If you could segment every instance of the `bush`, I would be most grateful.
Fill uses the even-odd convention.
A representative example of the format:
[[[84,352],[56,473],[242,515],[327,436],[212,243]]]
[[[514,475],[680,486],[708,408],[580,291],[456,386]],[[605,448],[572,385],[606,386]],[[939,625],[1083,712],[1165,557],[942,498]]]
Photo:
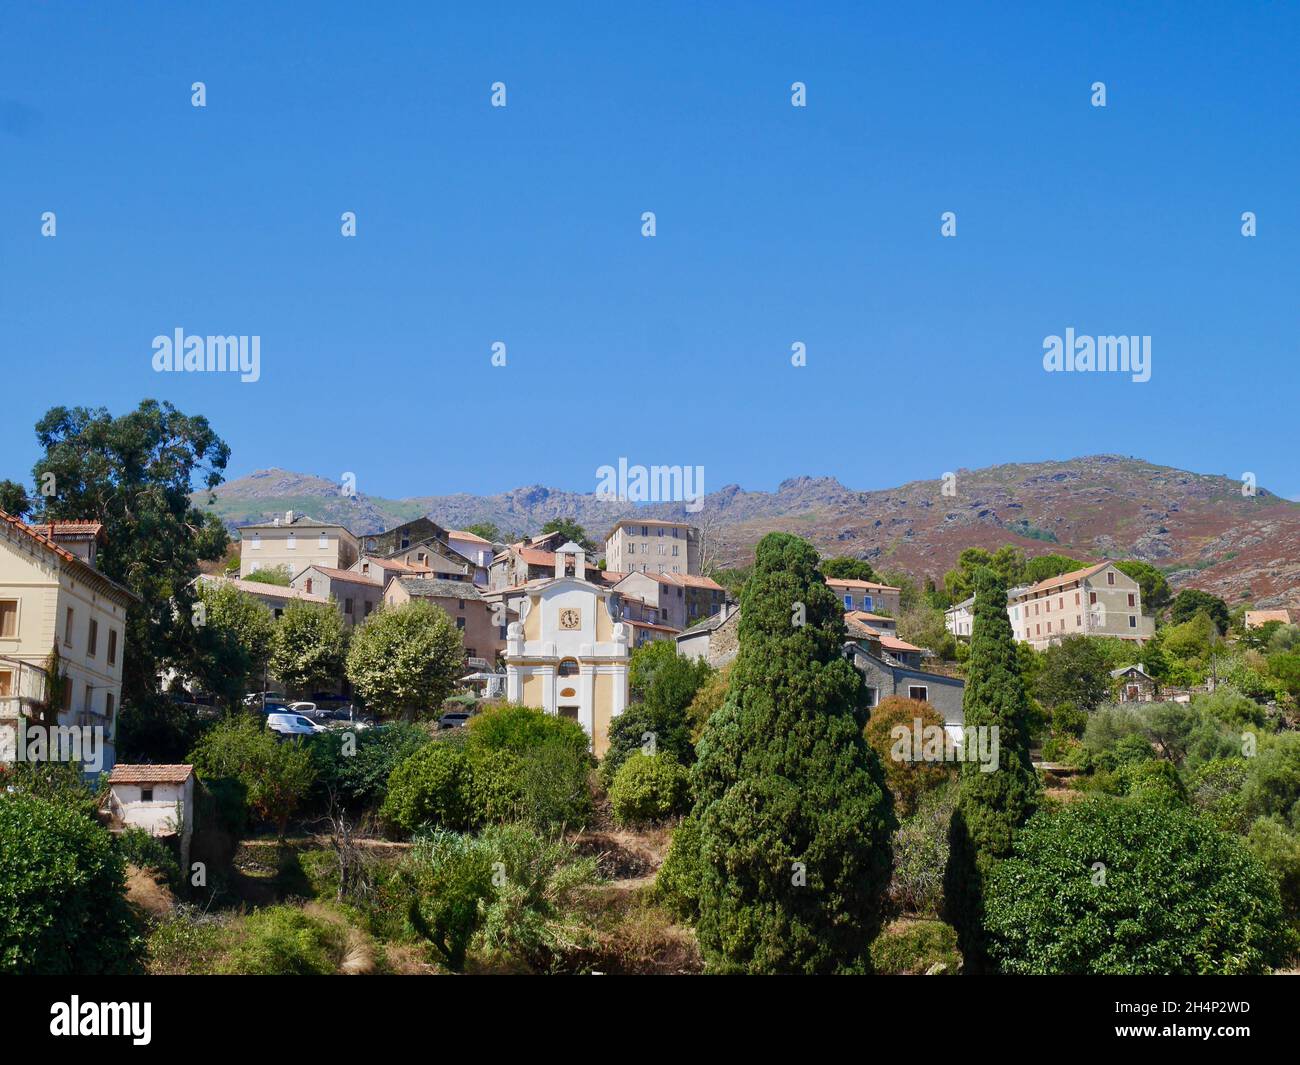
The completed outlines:
[[[663,753],[649,756],[637,750],[625,761],[615,776],[609,795],[614,819],[620,825],[653,823],[684,812],[688,791],[688,772],[671,754]]]
[[[700,854],[700,826],[694,818],[687,818],[678,825],[673,832],[668,852],[656,876],[655,896],[677,919],[693,925],[699,917],[699,900],[701,896],[703,870]]]
[[[688,711],[700,689],[713,676],[714,670],[705,660],[674,656],[657,665],[649,676],[643,702],[631,705],[612,721],[609,732],[609,742],[601,767],[602,779],[607,787],[611,786],[620,767],[631,754],[645,748],[647,735],[653,737],[653,749],[645,753],[667,753],[683,765],[691,765],[695,756],[691,735],[692,725]]]
[[[922,796],[919,808],[899,825],[893,836],[893,867],[889,890],[891,905],[905,913],[938,915],[942,909],[945,871],[949,855],[949,826],[959,793],[955,782],[940,789],[931,791]]]
[[[425,826],[455,830],[467,828],[475,820],[472,802],[472,783],[467,759],[463,751],[438,743],[431,743],[418,750],[394,769],[388,783],[387,794],[381,810],[381,819],[410,834]]]
[[[1283,962],[1292,944],[1276,884],[1240,842],[1181,809],[1135,801],[1096,799],[1044,810],[1030,819],[1016,837],[1011,857],[995,864],[985,883],[985,925],[989,958],[1004,972],[1018,974],[1257,974]]]
[[[1249,773],[1249,766],[1245,758],[1218,758],[1204,764],[1191,774],[1188,790],[1190,802],[1199,813],[1221,830],[1241,834],[1249,830],[1250,818],[1244,807],[1241,792]]]
[[[415,724],[394,723],[383,727],[352,732],[343,730],[314,737],[310,748],[317,770],[317,777],[314,796],[320,808],[325,808],[331,793],[343,808],[353,812],[381,807],[387,794],[388,781],[397,766],[430,741],[429,732]],[[355,744],[352,755],[344,754],[345,744]]]
[[[930,703],[889,695],[872,709],[864,730],[864,738],[875,751],[884,769],[886,785],[893,796],[896,814],[903,818],[914,812],[925,793],[942,787],[956,776],[956,767],[952,762],[923,760],[913,737],[914,723],[919,720],[923,738],[926,729],[937,728],[942,739],[944,719]],[[894,729],[906,730],[906,738],[901,749],[894,735]]]
[[[936,920],[910,920],[888,927],[871,945],[871,955],[874,971],[879,974],[904,975],[923,975],[937,967],[936,974],[955,975],[960,971],[962,961],[957,942],[957,934],[951,926]]]
[[[1258,819],[1251,827],[1247,840],[1247,846],[1277,883],[1288,918],[1292,921],[1300,920],[1300,835],[1290,829],[1279,817]]]
[[[463,970],[469,945],[484,918],[483,907],[493,894],[493,872],[491,852],[484,843],[471,837],[444,831],[437,831],[418,839],[402,863],[400,877],[408,892],[407,917],[413,930],[432,945],[449,968],[457,972]]]
[[[26,794],[0,792],[0,974],[92,975],[126,973],[136,970],[143,942],[125,899],[125,866],[107,831],[78,809]]]
[[[507,750],[521,756],[538,747],[553,742],[565,746],[584,759],[590,761],[590,740],[582,726],[576,721],[535,708],[512,704],[502,703],[489,706],[468,721],[466,747],[471,755],[486,751]]]
[[[162,876],[168,885],[175,889],[179,888],[182,882],[178,861],[171,848],[164,842],[141,828],[129,826],[114,837],[115,844],[124,861],[141,869],[149,870]]]
[[[1134,799],[1156,804],[1171,804],[1177,806],[1185,806],[1189,803],[1186,789],[1172,763],[1164,760],[1154,759],[1122,765],[1117,774],[1121,793]]]
[[[579,857],[573,843],[558,837],[547,835],[524,823],[486,827],[478,840],[497,868],[495,888],[486,907],[480,937],[484,951],[491,956],[517,958],[537,970],[549,970],[565,952],[583,945],[586,934],[577,915],[578,893],[600,880],[595,859]]]
[[[530,812],[524,776],[524,760],[508,749],[479,753],[472,762],[473,792],[473,803],[477,817],[482,821],[490,823],[512,821],[526,818]]]
[[[346,933],[341,926],[315,918],[291,906],[279,905],[256,911],[243,921],[242,938],[220,965],[222,974],[283,976],[288,975],[329,975],[335,972],[346,950]]]

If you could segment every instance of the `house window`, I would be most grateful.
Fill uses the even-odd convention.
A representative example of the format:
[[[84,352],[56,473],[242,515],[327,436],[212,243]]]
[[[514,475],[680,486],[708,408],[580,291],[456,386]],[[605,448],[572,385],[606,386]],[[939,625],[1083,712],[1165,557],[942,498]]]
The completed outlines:
[[[1058,597],[1058,609],[1064,610],[1064,600],[1063,596]]]
[[[305,585],[305,590],[307,594],[312,594],[313,588],[313,578],[307,578]]]
[[[454,620],[456,620],[456,626],[458,630],[465,630],[465,617],[459,617]]]
[[[83,708],[88,713],[93,712],[93,687],[89,684],[85,686]]]
[[[249,542],[251,550],[260,550],[262,545],[260,539],[260,534],[254,533]]]
[[[1135,593],[1128,593],[1127,599],[1128,605],[1131,608],[1135,607]]]
[[[1036,635],[1041,635],[1041,624],[1035,624]]]
[[[94,657],[97,652],[97,645],[98,625],[96,619],[90,618],[88,624],[87,657]]]
[[[1129,623],[1129,627],[1135,629],[1137,626],[1137,619],[1136,615],[1129,615],[1128,619]]]
[[[648,526],[641,526],[641,534],[643,537],[648,536]]]
[[[1076,606],[1080,604],[1080,593],[1076,591],[1074,598],[1074,602]]]
[[[865,594],[862,598],[862,606],[864,611],[871,611],[873,608],[873,597]]]
[[[672,547],[672,554],[675,558],[679,555],[679,545],[675,544]]]
[[[465,599],[458,599],[458,608],[464,611],[465,607]]]
[[[368,617],[371,614],[374,603],[367,601],[364,606],[364,616]]]
[[[410,541],[408,536],[403,536],[401,540],[400,549],[406,549],[410,547]]]
[[[908,698],[913,700],[924,701],[928,701],[928,686],[924,685],[913,685],[908,687]]]
[[[363,562],[362,564],[361,571],[363,575],[369,573],[369,562]]]
[[[866,686],[866,704],[867,708],[874,708],[878,703],[878,690],[876,687]]]
[[[296,550],[296,536],[291,533],[286,540],[286,550]]]
[[[72,607],[67,607],[65,615],[65,627],[64,644],[68,647],[72,647],[72,636],[74,617],[74,612]]]
[[[106,695],[106,705],[105,709],[106,717],[111,721],[114,714],[114,696],[112,692],[108,692]]]
[[[1045,604],[1046,608],[1046,612],[1050,614],[1051,608],[1050,600],[1047,600]]]
[[[664,533],[663,527],[659,527],[657,530],[657,534],[659,537],[663,537]]]
[[[572,677],[578,675],[579,670],[577,662],[573,659],[565,659],[560,662],[557,670],[558,676],[563,678]]]
[[[1089,592],[1089,605],[1095,605],[1097,601],[1097,592]]]
[[[1050,633],[1052,630],[1052,622],[1048,620],[1047,625],[1047,631]]]
[[[351,616],[354,612],[354,599],[348,596],[345,600],[345,613]]]
[[[18,620],[18,600],[0,600],[0,637],[12,638],[17,636]]]
[[[146,802],[153,802],[153,789],[150,787],[141,787],[141,801]]]
[[[635,543],[628,543],[628,554],[631,555],[636,553],[635,549],[636,547]]]
[[[107,661],[110,666],[116,665],[117,659],[117,641],[118,635],[116,630],[110,629],[108,634]]]
[[[13,685],[13,675],[12,670],[0,670],[0,697],[7,697],[14,694]]]
[[[1082,627],[1081,615],[1076,615],[1076,627]]]
[[[844,606],[846,610],[852,610],[853,606],[852,597],[850,593],[843,596]]]

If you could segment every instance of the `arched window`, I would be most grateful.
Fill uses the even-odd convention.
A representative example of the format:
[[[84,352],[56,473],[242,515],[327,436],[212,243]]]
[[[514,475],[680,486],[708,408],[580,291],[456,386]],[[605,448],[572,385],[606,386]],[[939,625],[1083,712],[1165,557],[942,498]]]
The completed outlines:
[[[573,659],[564,659],[559,663],[558,672],[558,677],[572,677],[578,675],[579,669],[577,662]]]

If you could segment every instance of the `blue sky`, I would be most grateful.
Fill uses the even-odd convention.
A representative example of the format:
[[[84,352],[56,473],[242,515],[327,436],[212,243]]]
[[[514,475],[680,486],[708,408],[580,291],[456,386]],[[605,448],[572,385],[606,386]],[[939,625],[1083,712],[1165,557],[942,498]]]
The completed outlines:
[[[273,465],[334,477],[351,470],[366,494],[487,493],[535,483],[591,492],[600,464],[703,464],[707,487],[771,488],[793,474],[833,475],[854,488],[879,488],[964,467],[1115,451],[1203,472],[1256,473],[1261,486],[1300,497],[1296,426],[1300,312],[1300,6],[1276,3],[1023,5],[647,4],[339,5],[5,2],[0,8],[0,349],[7,392],[0,427],[0,476],[25,477],[37,453],[30,426],[55,403],[129,408],[150,395],[207,416],[233,449],[228,477]],[[151,338],[175,330],[261,336],[262,380],[153,372]],[[1152,379],[1043,372],[1042,339],[1065,332],[1151,335]],[[341,212],[357,211],[359,236],[340,236]],[[957,212],[958,236],[940,237],[941,212]],[[1259,236],[1240,236],[1241,212],[1257,213]],[[508,107],[489,106],[492,82],[506,82]],[[806,82],[808,107],[790,106],[791,82]],[[57,212],[57,238],[40,236],[43,211]],[[191,107],[191,82],[206,82],[207,108]],[[656,212],[658,235],[641,237],[641,212]],[[508,366],[490,366],[492,342],[506,342]],[[793,342],[807,344],[807,367],[789,365]],[[1096,80],[1107,84],[1107,107],[1089,105]]]

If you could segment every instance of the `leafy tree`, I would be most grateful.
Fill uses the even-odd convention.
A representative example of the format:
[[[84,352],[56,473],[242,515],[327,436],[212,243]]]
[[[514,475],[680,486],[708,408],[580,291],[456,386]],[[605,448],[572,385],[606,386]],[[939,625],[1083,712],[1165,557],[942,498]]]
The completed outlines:
[[[415,600],[373,614],[354,630],[347,656],[347,678],[369,706],[390,714],[400,712],[408,722],[421,710],[437,712],[456,686],[465,666],[464,642],[450,615],[431,601]]]
[[[957,653],[957,640],[947,627],[945,614],[936,608],[922,604],[903,611],[897,621],[898,636],[902,639],[933,651],[941,658],[947,661],[955,660]]]
[[[950,825],[950,854],[945,884],[949,921],[957,928],[964,958],[972,972],[983,968],[983,881],[993,860],[1009,854],[1015,831],[1036,808],[1039,785],[1028,754],[1030,703],[1021,677],[1018,654],[1006,609],[1006,588],[1002,579],[989,568],[977,572],[975,606],[967,681],[963,699],[964,726],[997,730],[1000,757],[995,771],[989,772],[978,762],[966,761],[961,764],[959,802]]]
[[[1165,575],[1157,568],[1145,562],[1137,560],[1124,560],[1116,563],[1116,568],[1138,582],[1144,613],[1157,614],[1170,604],[1171,592]]]
[[[399,878],[407,894],[407,916],[413,930],[432,945],[447,966],[454,972],[463,971],[469,946],[484,917],[484,907],[493,894],[492,856],[487,846],[472,837],[445,831],[437,831],[418,839],[401,864]]]
[[[872,582],[876,580],[874,571],[870,564],[864,560],[848,557],[836,557],[822,560],[819,567],[824,577],[829,578],[859,580]]]
[[[334,683],[342,673],[345,659],[345,633],[341,616],[333,604],[322,604],[294,601],[287,605],[277,624],[271,646],[270,669],[292,693],[304,693]]]
[[[192,675],[205,690],[221,697],[231,706],[237,706],[247,692],[261,686],[275,631],[275,617],[261,602],[230,584],[201,583],[197,593],[203,608],[195,623],[201,618]]]
[[[646,747],[653,737],[653,751],[667,753],[686,766],[695,760],[688,710],[697,692],[713,673],[712,667],[704,659],[692,659],[674,654],[654,670],[642,704],[634,704],[613,720],[609,730],[609,745],[602,764],[602,775],[607,786],[611,785],[618,770],[631,753]]]
[[[705,725],[710,717],[723,705],[728,691],[732,669],[732,663],[728,663],[721,668],[712,672],[696,692],[687,709],[686,716],[691,732],[690,737],[692,744],[697,743]]]
[[[13,517],[21,519],[32,510],[32,503],[24,486],[11,480],[0,480],[0,509]]]
[[[125,898],[125,866],[107,831],[85,814],[82,808],[28,793],[0,791],[0,955],[0,974],[77,976],[127,973],[138,970],[143,941]]]
[[[483,521],[466,526],[464,531],[480,537],[494,544],[505,542],[506,538],[496,524],[488,521]]]
[[[36,424],[36,437],[44,452],[33,468],[34,482],[44,485],[52,475],[55,495],[42,498],[40,520],[93,520],[104,524],[107,540],[96,558],[102,573],[132,590],[143,600],[128,611],[123,653],[122,703],[158,703],[158,675],[171,666],[188,675],[195,655],[196,630],[191,621],[199,561],[220,559],[229,540],[216,515],[205,513],[190,499],[196,482],[210,491],[221,483],[230,450],[202,416],[186,416],[170,404],[145,399],[134,412],[114,418],[106,409],[54,407]]]
[[[568,518],[554,518],[546,522],[542,527],[541,531],[543,535],[557,532],[562,534],[565,542],[573,542],[583,549],[587,554],[596,550],[596,545],[589,538],[582,526]]]
[[[962,601],[975,593],[977,572],[985,568],[993,570],[1007,587],[1023,583],[1025,579],[1025,560],[1020,549],[1012,545],[1005,545],[993,553],[981,548],[966,548],[959,556],[957,566],[945,575],[945,589],[953,602]]]
[[[1175,624],[1181,624],[1190,620],[1199,613],[1206,613],[1214,623],[1219,635],[1227,633],[1230,619],[1227,605],[1221,598],[1198,589],[1183,589],[1173,600],[1170,609],[1170,620]]]
[[[925,792],[941,787],[955,776],[951,763],[921,759],[926,728],[944,729],[943,716],[928,702],[889,695],[872,709],[864,731],[865,739],[876,753],[884,769],[886,785],[893,798],[896,815],[901,818],[912,815]],[[909,739],[907,748],[899,748],[894,729],[905,728],[911,738],[916,720],[920,722],[922,744],[919,750],[914,737]],[[904,750],[912,757],[900,756]]]
[[[316,770],[312,755],[306,745],[290,741],[282,741],[258,719],[246,714],[237,714],[219,723],[206,733],[188,758],[205,780],[233,780],[243,789],[248,806],[257,817],[275,824],[279,837],[283,837],[289,821],[315,782]]]
[[[1035,695],[1045,706],[1052,707],[1069,702],[1089,712],[1094,709],[1109,696],[1111,684],[1110,664],[1103,652],[1090,637],[1074,633],[1047,647],[1042,655],[1042,667],[1035,680]]]
[[[388,781],[395,768],[431,740],[429,733],[417,725],[397,722],[382,727],[357,731],[335,731],[313,737],[310,749],[318,775],[312,797],[321,809],[328,808],[331,798],[346,810],[357,811],[378,808],[386,798]]]
[[[1034,583],[1087,567],[1087,563],[1058,554],[1047,554],[1027,560],[1023,574],[1024,581]]]
[[[1259,974],[1283,962],[1292,946],[1276,884],[1240,842],[1173,805],[1125,800],[1096,799],[1045,809],[1032,818],[1016,838],[1012,855],[994,867],[985,886],[989,956],[1000,971],[1015,974]]]
[[[629,688],[633,700],[643,700],[648,692],[656,672],[665,665],[677,659],[675,643],[670,640],[655,640],[632,650],[629,661]]]
[[[879,760],[862,738],[862,681],[841,652],[844,632],[841,604],[819,574],[817,554],[808,543],[789,534],[771,533],[758,543],[754,569],[741,599],[740,646],[726,703],[705,725],[691,779],[697,803],[674,841],[676,882],[696,885],[697,935],[710,968],[718,971],[826,973],[869,969],[869,944],[877,928],[890,865],[889,836],[895,823]],[[698,850],[690,855],[676,841],[694,838]]]

